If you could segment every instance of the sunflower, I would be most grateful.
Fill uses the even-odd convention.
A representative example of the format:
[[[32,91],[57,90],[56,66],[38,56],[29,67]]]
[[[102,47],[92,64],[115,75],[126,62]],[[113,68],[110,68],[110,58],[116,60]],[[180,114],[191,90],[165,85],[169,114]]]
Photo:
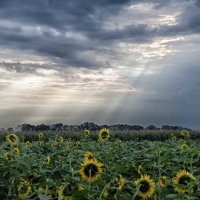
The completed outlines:
[[[171,139],[172,141],[176,141],[177,139],[178,138],[174,135],[173,134]]]
[[[58,144],[62,144],[64,140],[62,136],[59,136],[56,140],[56,141]]]
[[[33,177],[36,178],[40,175],[36,172],[33,172]]]
[[[88,151],[84,153],[84,159],[87,160],[87,159],[90,160],[96,160],[95,156],[90,152]]]
[[[159,181],[159,186],[162,188],[166,187],[167,183],[167,177],[166,176],[162,176]]]
[[[47,156],[47,160],[46,163],[48,166],[51,162],[51,157],[49,156]]]
[[[30,183],[31,182],[26,181],[22,179],[19,184],[18,187],[18,195],[20,199],[25,199],[31,194],[32,190]]]
[[[181,132],[181,136],[185,137],[189,137],[190,135],[188,131],[186,130],[182,130]]]
[[[6,161],[12,161],[13,160],[9,152],[5,150],[3,150],[3,155]]]
[[[18,147],[16,147],[13,149],[13,153],[16,155],[19,155],[20,151]]]
[[[139,187],[139,196],[143,198],[144,199],[150,198],[153,194],[155,190],[155,184],[154,180],[149,177],[151,176],[145,175],[144,176],[142,175],[140,179],[139,179],[134,182],[137,187]]]
[[[56,141],[53,141],[53,143],[51,145],[52,148],[56,147],[60,144]]]
[[[117,190],[117,192],[120,192],[124,186],[126,182],[126,179],[124,178],[120,178],[118,184],[119,184]]]
[[[39,133],[38,135],[39,139],[41,139],[45,136],[44,135],[43,133]]]
[[[30,142],[28,141],[26,141],[25,144],[26,147],[30,145]]]
[[[90,130],[86,129],[85,128],[84,132],[83,132],[86,137],[90,135]]]
[[[184,142],[181,146],[182,149],[188,149],[189,147],[189,145],[185,143]]]
[[[6,139],[10,145],[17,145],[19,140],[18,136],[15,134],[10,134],[6,136]]]
[[[102,168],[103,166],[104,165],[96,160],[87,160],[89,159],[85,160],[84,161],[81,165],[81,167],[79,171],[80,174],[82,178],[83,179],[89,182],[93,182],[97,180],[101,175],[99,173],[103,171]]]
[[[142,165],[139,165],[137,171],[139,175],[140,173],[140,176],[143,172],[143,170]]]
[[[109,129],[103,128],[99,131],[99,140],[102,141],[107,141],[108,140],[110,136],[110,132]]]
[[[185,170],[180,170],[182,171],[179,171],[173,179],[173,183],[175,187],[175,190],[179,193],[184,193],[189,191],[188,184],[189,182],[196,179],[193,175]]]
[[[189,137],[189,132],[186,130],[182,130],[180,134],[181,134],[181,136],[185,137]]]

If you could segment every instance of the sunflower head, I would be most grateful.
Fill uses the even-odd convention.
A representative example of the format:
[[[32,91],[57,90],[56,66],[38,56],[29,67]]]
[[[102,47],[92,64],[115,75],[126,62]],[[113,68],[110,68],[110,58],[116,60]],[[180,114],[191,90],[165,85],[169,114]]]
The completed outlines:
[[[143,170],[142,165],[139,165],[137,170],[138,174],[141,174],[139,175],[143,174]]]
[[[84,132],[83,132],[86,137],[88,137],[90,134],[90,130],[86,129],[85,128]]]
[[[3,150],[3,155],[6,161],[11,162],[13,159],[9,152],[5,150]]]
[[[64,140],[62,136],[59,136],[56,140],[56,142],[59,144],[61,144],[65,141]]]
[[[36,172],[33,172],[33,177],[36,178],[40,175]]]
[[[178,138],[174,135],[172,135],[171,139],[172,141],[176,141],[177,139]]]
[[[162,189],[163,188],[167,186],[167,177],[166,176],[162,176],[159,181],[159,185]]]
[[[26,141],[25,144],[26,147],[30,145],[30,142],[28,141]]]
[[[45,136],[44,135],[43,133],[39,133],[38,135],[39,139],[41,139]]]
[[[18,147],[16,147],[13,149],[13,153],[16,155],[19,155],[20,153],[20,151]]]
[[[17,135],[15,134],[8,134],[6,137],[7,142],[11,145],[17,145],[19,141],[19,139]]]
[[[117,192],[120,192],[123,188],[126,183],[126,179],[124,178],[120,178],[118,182],[118,185]]]
[[[181,136],[185,137],[189,137],[190,135],[188,131],[186,130],[182,130],[180,134]]]
[[[189,148],[189,145],[184,142],[181,146],[181,148],[186,150],[187,149]]]
[[[20,199],[27,199],[27,198],[32,192],[32,190],[30,182],[26,181],[22,179],[19,184],[18,187],[18,195]]]
[[[109,129],[103,128],[99,131],[99,140],[102,141],[107,141],[110,137],[110,133]]]
[[[88,160],[89,159],[85,160],[84,161],[81,165],[81,167],[79,171],[80,174],[82,178],[83,179],[89,182],[93,182],[97,180],[97,179],[102,175],[98,173],[100,173],[104,170],[102,168],[103,166],[104,165],[96,160],[92,160],[94,159]]]
[[[51,162],[51,157],[49,156],[47,156],[46,164],[49,165]]]
[[[134,182],[137,187],[139,187],[138,195],[144,199],[150,198],[153,194],[155,190],[155,184],[154,180],[149,177],[151,176],[145,175],[144,176],[142,175],[140,179],[139,179]]]
[[[54,141],[53,142],[51,145],[52,148],[54,148],[58,146],[59,144],[56,140]]]
[[[173,179],[173,183],[175,187],[175,190],[179,193],[184,193],[189,192],[188,182],[189,184],[190,182],[195,180],[196,178],[190,173],[185,170],[180,170],[182,171],[179,171]]]

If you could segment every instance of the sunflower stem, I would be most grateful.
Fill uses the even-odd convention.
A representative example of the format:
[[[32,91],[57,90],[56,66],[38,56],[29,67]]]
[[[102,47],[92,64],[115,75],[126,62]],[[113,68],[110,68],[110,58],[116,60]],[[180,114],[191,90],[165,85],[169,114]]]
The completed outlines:
[[[102,200],[101,199],[105,191],[110,185],[110,183],[106,184],[101,193],[98,199],[98,200]]]
[[[160,150],[158,153],[158,169],[159,177],[159,181],[161,178],[161,170],[160,157]],[[159,200],[161,199],[161,188],[159,185]]]
[[[89,171],[89,188],[88,188],[90,192],[91,188],[91,168]],[[91,198],[90,194],[89,193],[88,199],[90,200]]]
[[[137,188],[137,189],[134,195],[133,196],[132,200],[136,200],[135,199],[137,195],[141,185],[140,184]]]

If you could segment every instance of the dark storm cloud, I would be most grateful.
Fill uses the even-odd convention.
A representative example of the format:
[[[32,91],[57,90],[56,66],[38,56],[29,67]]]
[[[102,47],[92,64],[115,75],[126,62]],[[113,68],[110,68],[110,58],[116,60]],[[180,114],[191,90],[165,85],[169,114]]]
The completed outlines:
[[[29,1],[19,0],[17,1],[1,1],[0,14],[1,20],[7,20],[9,26],[4,25],[1,29],[0,34],[0,42],[1,44],[24,50],[32,50],[39,54],[46,55],[53,59],[58,58],[57,62],[60,62],[70,66],[92,68],[94,68],[106,65],[105,62],[96,61],[92,58],[82,56],[82,52],[90,51],[97,52],[102,50],[101,44],[107,45],[108,41],[116,40],[138,36],[138,40],[149,31],[146,25],[134,25],[130,27],[126,27],[124,30],[110,31],[102,29],[101,24],[105,21],[108,16],[116,14],[121,8],[129,2],[128,0],[108,1],[81,1],[77,0],[73,1]],[[27,25],[32,26],[43,26],[45,30],[42,30],[42,34],[30,33],[23,30],[23,26]],[[67,38],[63,34],[69,30],[73,33],[80,33],[86,38],[86,42],[79,39]],[[52,34],[50,30],[48,30],[53,28],[62,34],[58,36]],[[9,22],[18,23],[14,28]]]
[[[132,24],[119,29],[108,30],[102,27],[102,24],[111,16],[115,16],[128,4],[135,4],[143,2],[154,3],[156,9],[166,6],[174,1],[161,1],[117,0],[99,0],[95,1],[89,0],[86,1],[74,0],[67,1],[47,0],[42,1],[38,0],[33,1],[17,0],[15,1],[7,0],[5,1],[1,1],[0,8],[0,19],[5,20],[9,25],[1,27],[0,36],[0,44],[1,44],[24,50],[34,51],[38,54],[47,56],[53,59],[57,58],[56,62],[65,64],[70,66],[90,68],[95,68],[107,66],[108,62],[98,61],[90,57],[85,57],[81,54],[84,52],[91,51],[97,54],[99,50],[102,51],[105,47],[109,47],[117,41],[146,42],[150,41],[153,38],[165,35],[174,35],[186,33],[192,31],[199,31],[200,15],[198,1],[194,1],[189,5],[190,12],[184,10],[180,17],[179,24],[170,27],[166,26],[152,29],[150,26],[141,20],[141,24]],[[27,25],[35,27],[39,26],[43,27],[42,33],[38,34],[35,32],[30,33],[22,28]],[[70,30],[72,35],[77,33],[84,37],[85,39],[66,37],[63,35]],[[56,35],[51,32],[51,29],[58,31],[61,35]],[[181,1],[177,0],[181,7]],[[15,22],[16,26],[12,26]]]
[[[0,62],[0,67],[6,69],[8,71],[12,71],[20,73],[36,73],[36,65],[37,67],[41,65],[32,64],[28,63],[30,64],[24,64],[17,62],[13,63],[15,62],[10,63],[6,62],[2,61],[4,62]]]

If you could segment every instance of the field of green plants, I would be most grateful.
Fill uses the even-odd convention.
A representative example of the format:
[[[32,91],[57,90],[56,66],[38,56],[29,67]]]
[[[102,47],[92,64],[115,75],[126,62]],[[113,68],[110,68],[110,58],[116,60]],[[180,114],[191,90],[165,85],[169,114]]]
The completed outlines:
[[[159,200],[200,199],[200,153],[199,140],[193,138],[197,137],[186,131],[167,134],[168,137],[156,135],[154,141],[148,140],[149,135],[142,139],[137,137],[130,139],[124,138],[119,134],[114,134],[107,129],[102,129],[98,132],[91,134],[89,130],[85,130],[82,134],[76,135],[69,135],[66,137],[62,134],[36,133],[11,134],[3,135],[1,139],[0,152],[0,200],[19,200],[23,199],[42,200],[101,200],[105,199],[112,200],[116,199],[123,200],[133,200],[146,199]]]

